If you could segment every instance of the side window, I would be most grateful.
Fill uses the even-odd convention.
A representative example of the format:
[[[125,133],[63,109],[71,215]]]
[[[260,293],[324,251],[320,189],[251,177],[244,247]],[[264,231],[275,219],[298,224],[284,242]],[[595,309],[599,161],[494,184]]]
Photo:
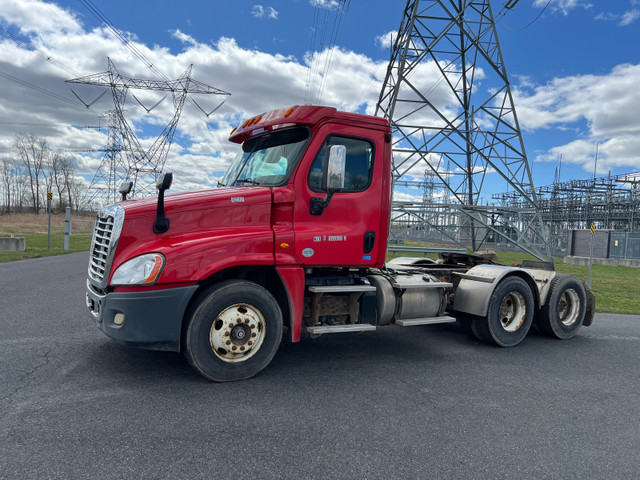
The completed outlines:
[[[319,151],[312,164],[309,174],[308,182],[311,189],[318,192],[322,191],[325,159],[329,148],[334,145],[344,145],[346,148],[346,159],[345,182],[343,192],[359,192],[367,189],[371,182],[374,154],[374,149],[373,144],[369,141],[361,139],[331,135],[325,141]]]

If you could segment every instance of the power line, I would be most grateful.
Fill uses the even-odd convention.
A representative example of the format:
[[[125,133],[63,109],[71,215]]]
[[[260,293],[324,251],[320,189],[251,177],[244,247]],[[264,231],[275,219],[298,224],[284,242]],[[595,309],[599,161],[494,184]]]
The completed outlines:
[[[315,3],[314,21],[311,44],[311,54],[312,62],[307,73],[307,79],[305,94],[305,102],[309,101],[315,96],[315,104],[319,103],[323,92],[339,33],[342,18],[349,8],[351,0],[338,0],[338,5],[336,9],[324,7],[326,10],[322,23],[321,33],[319,45],[316,50],[315,40],[318,27],[319,8],[322,8],[319,3]],[[323,67],[319,61],[314,61],[314,55],[320,51],[324,46],[326,54]],[[335,12],[332,28],[329,36],[327,45],[325,47],[325,40],[328,30],[327,28],[332,12]],[[319,84],[315,95],[311,94],[314,78],[320,76]]]
[[[86,110],[81,104],[60,95],[54,92],[44,89],[33,84],[8,74],[0,72],[0,76],[14,82],[26,87],[33,89],[39,92],[67,103],[82,110]]]
[[[341,0],[341,6],[335,17],[332,32],[330,39],[330,51],[328,56],[325,60],[325,67],[322,74],[322,78],[316,101],[316,104],[319,104],[326,81],[332,58],[336,45],[336,43],[342,19],[345,12],[345,1]]]
[[[153,65],[135,45],[132,41],[124,35],[99,9],[91,0],[79,0],[96,18],[106,25],[106,26],[128,49],[151,70],[159,77],[168,82],[170,81],[168,77],[163,74],[158,68]],[[197,108],[204,113],[207,118],[221,107],[226,101],[231,94],[227,92],[218,89],[220,94],[225,95],[223,101],[215,108],[209,112],[207,112],[191,98],[188,95],[185,100]]]
[[[549,6],[552,0],[549,0],[547,3],[535,18],[528,24],[523,27],[514,29],[509,27],[506,24],[505,26],[508,30],[515,31],[521,31],[531,26],[532,25],[539,19]]]
[[[19,46],[30,51],[35,55],[49,63],[77,77],[79,74],[71,68],[63,63],[55,59],[47,53],[22,40],[20,37],[12,33],[6,28],[0,25],[0,35],[14,42]]]

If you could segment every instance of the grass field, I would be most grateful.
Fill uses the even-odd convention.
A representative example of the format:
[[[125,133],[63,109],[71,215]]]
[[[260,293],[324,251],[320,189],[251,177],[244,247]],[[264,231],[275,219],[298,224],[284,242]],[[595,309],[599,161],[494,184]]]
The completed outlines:
[[[47,215],[20,214],[0,215],[0,236],[25,236],[27,249],[23,252],[0,252],[0,262],[42,257],[89,250],[91,235],[70,237],[70,251],[63,251],[64,237],[64,215],[59,214],[52,217],[51,249],[47,250]],[[592,288],[596,296],[596,308],[598,312],[630,314],[640,314],[640,269],[620,266],[616,267],[593,265]],[[561,258],[556,258],[556,270],[561,273],[571,274],[588,281],[590,267],[564,264]],[[507,265],[519,264],[525,259],[535,259],[531,255],[498,251],[498,262]],[[90,233],[92,228],[90,222],[75,222],[74,233]],[[84,217],[89,221],[93,217]],[[406,253],[401,256],[411,256]]]
[[[70,236],[70,251],[64,251],[64,215],[60,214],[52,215],[50,249],[47,248],[48,215],[44,214],[37,215],[33,214],[0,215],[0,237],[14,236],[19,237],[25,237],[26,250],[22,252],[0,252],[0,262],[42,257],[89,250],[91,235]],[[91,222],[74,222],[73,233],[91,233],[93,219],[89,217],[83,217]]]

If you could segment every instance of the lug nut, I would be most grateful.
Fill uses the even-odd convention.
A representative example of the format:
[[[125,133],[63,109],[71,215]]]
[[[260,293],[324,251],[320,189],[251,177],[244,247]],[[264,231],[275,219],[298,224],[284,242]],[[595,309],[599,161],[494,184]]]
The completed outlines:
[[[242,345],[240,348],[241,351],[244,351],[245,349],[244,345],[243,347]]]
[[[232,350],[236,350],[237,348],[238,347],[234,346],[233,345]]]
[[[231,343],[230,340],[227,340],[226,343],[228,345],[232,344]]]
[[[256,337],[258,335],[255,333],[256,332],[252,333],[252,337]]]

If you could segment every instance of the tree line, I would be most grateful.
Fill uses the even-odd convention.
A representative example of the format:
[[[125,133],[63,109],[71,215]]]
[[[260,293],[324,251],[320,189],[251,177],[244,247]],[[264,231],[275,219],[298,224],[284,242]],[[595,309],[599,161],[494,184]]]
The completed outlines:
[[[47,192],[53,193],[52,209],[62,211],[68,206],[75,210],[79,210],[86,196],[87,185],[77,174],[76,163],[71,156],[50,150],[45,139],[30,133],[19,133],[14,136],[13,155],[0,157],[0,207],[5,213],[31,211],[37,214],[46,211],[47,203]]]

